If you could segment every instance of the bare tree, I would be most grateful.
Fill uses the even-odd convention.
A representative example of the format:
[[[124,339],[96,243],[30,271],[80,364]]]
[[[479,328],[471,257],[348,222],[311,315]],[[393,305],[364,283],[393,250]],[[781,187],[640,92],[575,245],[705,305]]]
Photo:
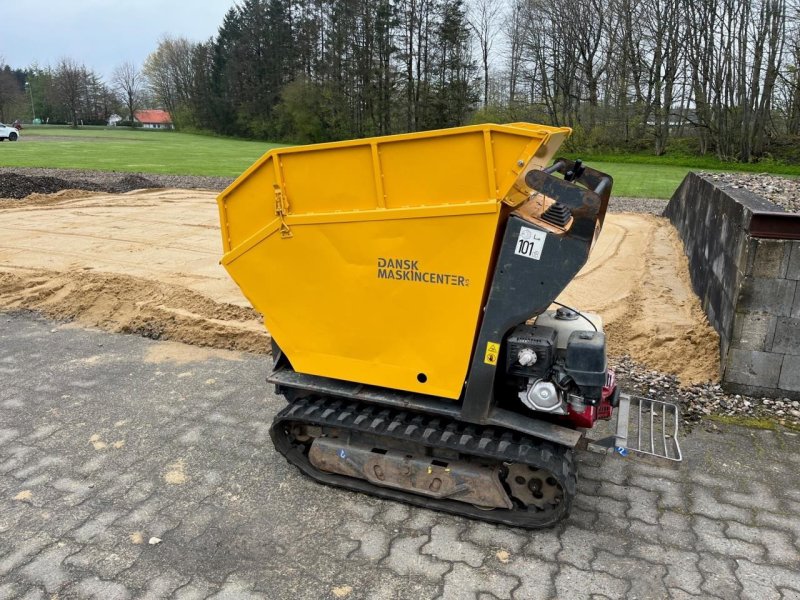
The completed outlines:
[[[508,82],[508,92],[509,102],[513,105],[517,100],[517,93],[523,69],[523,41],[524,26],[522,17],[524,13],[526,0],[513,0],[510,9],[506,15],[503,30],[507,46]]]
[[[639,16],[638,24],[642,33],[640,61],[641,65],[641,72],[645,75],[646,81],[641,127],[642,132],[649,126],[652,118],[655,155],[662,155],[665,151],[673,117],[673,107],[678,70],[683,60],[683,45],[684,30],[680,12],[679,0],[641,0],[642,11]]]
[[[788,43],[789,49],[787,72],[782,79],[782,92],[785,116],[787,123],[787,133],[800,136],[800,8],[798,8],[796,15],[792,22],[792,35]]]
[[[468,22],[478,41],[483,69],[483,84],[484,90],[483,97],[484,107],[488,104],[490,81],[490,61],[493,44],[495,39],[499,33],[503,22],[503,4],[498,0],[473,0],[469,10]]]
[[[545,0],[528,0],[521,16],[525,25],[523,36],[524,54],[529,67],[525,76],[529,85],[528,102],[545,106],[549,122],[573,126],[579,122],[579,108],[584,79],[579,76],[582,65],[577,26],[573,22],[574,14],[561,10],[560,6],[553,5]]]
[[[120,98],[127,108],[129,113],[131,127],[134,126],[135,111],[139,106],[144,84],[144,79],[141,73],[132,62],[126,61],[115,68],[112,77],[112,83]]]
[[[749,2],[739,2],[735,0],[682,0],[686,23],[687,48],[698,124],[707,132],[719,158],[749,162],[762,154],[767,130],[771,125],[774,93],[785,52],[786,0],[753,0]]]
[[[192,67],[192,57],[194,50],[194,44],[185,38],[176,38],[165,36],[159,42],[157,49],[147,57],[142,69],[142,73],[149,89],[152,94],[172,116],[176,120],[180,108],[188,106],[194,85],[194,71]]]
[[[762,4],[754,27],[756,31],[754,53],[751,64],[751,70],[747,96],[744,100],[745,112],[749,118],[743,125],[742,138],[740,142],[740,160],[747,163],[755,156],[760,156],[763,152],[764,141],[769,123],[775,87],[780,70],[784,52],[786,17],[786,0],[765,0]]]

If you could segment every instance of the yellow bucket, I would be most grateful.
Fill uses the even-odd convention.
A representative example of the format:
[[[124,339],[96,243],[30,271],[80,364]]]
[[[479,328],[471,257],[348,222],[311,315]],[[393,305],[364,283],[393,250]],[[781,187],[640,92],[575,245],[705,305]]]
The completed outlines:
[[[524,175],[549,163],[571,130],[524,123],[504,125],[489,124],[332,143],[274,149],[263,156],[218,197],[226,269],[264,319],[273,338],[298,372],[455,399],[461,396],[492,266],[495,240],[507,217],[504,205],[516,206],[529,197]]]

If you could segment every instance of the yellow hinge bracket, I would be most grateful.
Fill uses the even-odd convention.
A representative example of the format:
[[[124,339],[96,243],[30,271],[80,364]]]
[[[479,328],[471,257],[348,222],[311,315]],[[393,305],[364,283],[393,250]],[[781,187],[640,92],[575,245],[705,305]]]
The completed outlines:
[[[502,200],[506,204],[510,206],[515,207],[526,201],[530,196],[532,192],[525,181],[525,176],[528,170],[527,168],[533,158],[544,148],[545,148],[550,136],[547,132],[539,132],[543,135],[542,139],[534,139],[529,142],[510,169],[515,178],[514,182],[506,195]]]
[[[275,197],[275,214],[279,217],[281,222],[280,229],[281,238],[291,238],[293,235],[285,220],[288,210],[288,204],[282,191],[278,184],[274,184],[273,186]]]

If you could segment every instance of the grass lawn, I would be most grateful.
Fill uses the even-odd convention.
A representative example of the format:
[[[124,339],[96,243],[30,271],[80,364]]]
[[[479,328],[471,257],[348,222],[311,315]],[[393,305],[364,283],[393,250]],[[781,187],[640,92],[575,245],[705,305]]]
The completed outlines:
[[[670,198],[688,172],[694,169],[686,167],[657,165],[645,165],[587,160],[586,164],[600,171],[611,175],[614,181],[612,193],[616,196],[625,197]]]
[[[669,199],[687,173],[694,171],[717,172],[740,172],[769,173],[787,176],[800,176],[800,166],[784,165],[766,161],[752,164],[741,164],[723,163],[714,157],[674,156],[657,157],[645,154],[633,155],[592,155],[580,156],[589,165],[612,176],[614,180],[613,194],[619,196],[660,198]]]
[[[113,171],[236,177],[264,153],[278,144],[175,132],[120,128],[88,127],[75,130],[67,127],[49,126],[28,127],[22,131],[21,142],[0,144],[0,166],[71,168]],[[733,165],[708,157],[676,156],[657,157],[645,155],[582,155],[587,164],[611,175],[614,179],[613,193],[618,196],[669,198],[690,170],[719,171],[740,170],[800,175],[800,167],[763,163],[751,165]]]
[[[269,149],[281,145],[260,142],[165,131],[94,128],[73,129],[56,127],[28,127],[22,130],[20,142],[0,144],[0,166],[67,168],[133,172],[221,176],[236,177]]]

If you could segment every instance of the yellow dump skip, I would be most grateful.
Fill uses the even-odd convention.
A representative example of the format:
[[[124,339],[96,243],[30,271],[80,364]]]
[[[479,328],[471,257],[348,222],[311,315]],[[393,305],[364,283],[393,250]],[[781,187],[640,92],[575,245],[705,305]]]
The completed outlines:
[[[267,328],[298,372],[458,399],[463,388],[487,284],[496,232],[506,215],[501,204],[517,205],[528,197],[524,173],[547,164],[571,130],[524,123],[505,125],[490,124],[333,143],[275,149],[268,152],[218,197],[226,269],[264,319]]]

